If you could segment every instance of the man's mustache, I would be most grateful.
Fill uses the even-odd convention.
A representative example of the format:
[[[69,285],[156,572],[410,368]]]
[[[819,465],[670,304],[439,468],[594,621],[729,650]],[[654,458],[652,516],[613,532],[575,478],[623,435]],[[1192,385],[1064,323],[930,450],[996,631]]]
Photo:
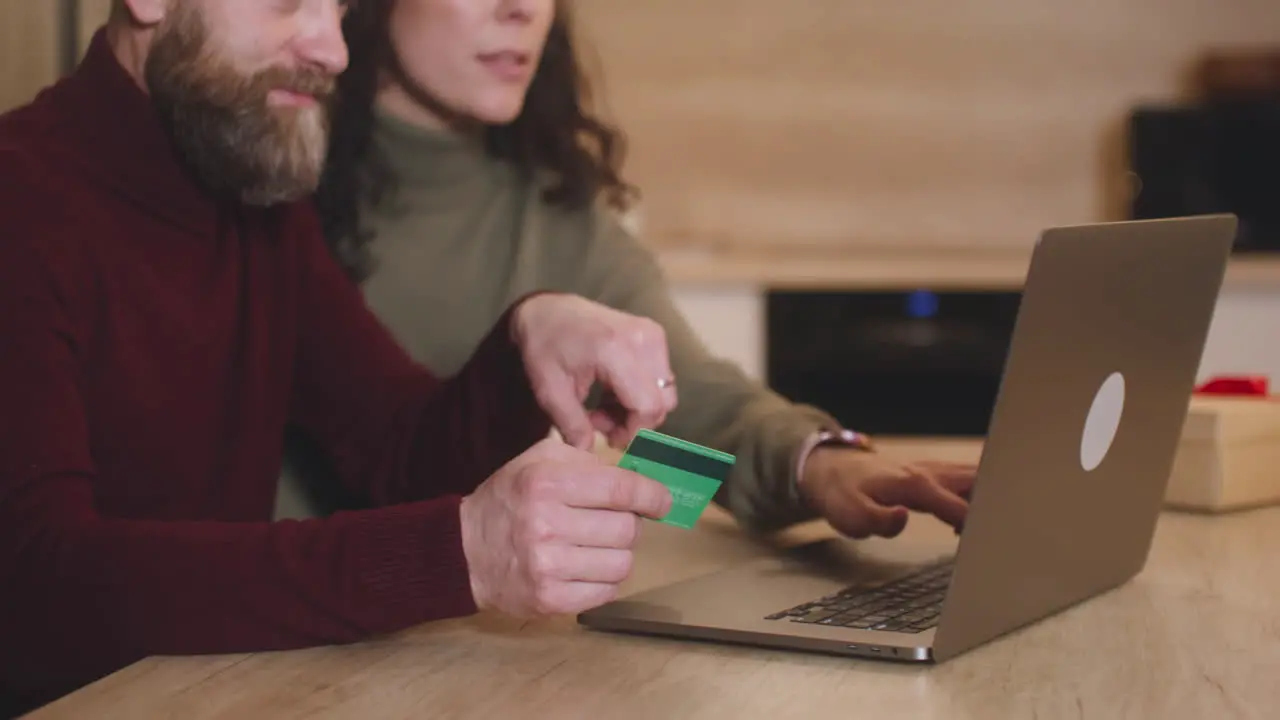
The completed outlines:
[[[254,76],[251,85],[264,94],[272,90],[282,90],[301,95],[312,96],[322,103],[330,101],[336,92],[336,75],[320,70],[300,70],[276,67],[265,70]]]

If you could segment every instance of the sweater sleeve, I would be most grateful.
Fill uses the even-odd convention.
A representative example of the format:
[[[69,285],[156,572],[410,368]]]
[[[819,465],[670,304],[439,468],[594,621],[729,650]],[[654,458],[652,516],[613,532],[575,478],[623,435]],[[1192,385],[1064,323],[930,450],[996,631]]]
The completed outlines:
[[[54,275],[35,251],[8,237],[0,237],[0,438],[0,660],[0,694],[23,703],[39,702],[149,655],[260,651],[355,641],[429,620],[474,612],[460,536],[456,496],[302,522],[163,521],[101,515],[97,508],[90,425],[81,383],[81,345]]]
[[[310,326],[311,352],[331,355],[322,364],[303,363],[306,416],[350,453],[383,453],[366,464],[378,493],[433,497],[319,520],[270,522],[160,520],[103,515],[95,499],[96,473],[82,376],[83,348],[65,293],[67,278],[57,275],[36,249],[9,235],[0,236],[0,461],[0,695],[22,707],[33,706],[147,656],[265,651],[358,641],[434,619],[463,615],[475,611],[460,539],[458,495],[524,440],[500,427],[496,393],[510,392],[508,408],[518,408],[517,360],[500,331],[466,378],[441,385],[408,365],[354,309]],[[313,291],[314,312],[334,311],[339,302]],[[420,479],[408,475],[440,458]],[[466,403],[482,404],[480,412],[459,408]],[[493,427],[476,427],[486,417]]]
[[[345,486],[379,506],[452,494],[467,494],[498,468],[549,434],[552,424],[533,395],[519,348],[511,336],[512,312],[527,295],[509,306],[458,374],[443,382],[413,360],[365,303],[357,285],[351,282],[323,245],[312,213],[306,212],[300,244],[305,274],[302,280],[300,331],[294,377],[292,419],[322,447]]]
[[[716,498],[748,531],[770,531],[814,517],[799,498],[794,481],[799,447],[815,430],[839,428],[838,422],[827,413],[811,406],[792,403],[749,376],[737,365],[711,353],[676,306],[667,281],[655,257],[607,213],[599,211],[587,251],[579,292],[611,307],[655,320],[666,330],[672,368],[678,382],[679,403],[662,428],[664,432],[734,454],[738,460]]]

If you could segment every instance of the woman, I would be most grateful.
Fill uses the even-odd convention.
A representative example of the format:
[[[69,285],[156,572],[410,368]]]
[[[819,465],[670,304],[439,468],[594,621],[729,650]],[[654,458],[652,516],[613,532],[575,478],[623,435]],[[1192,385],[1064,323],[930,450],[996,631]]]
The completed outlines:
[[[651,318],[664,327],[680,400],[662,431],[734,453],[738,463],[717,500],[751,530],[773,529],[821,513],[850,536],[895,535],[907,520],[907,507],[930,511],[959,528],[973,467],[927,462],[907,465],[864,450],[860,435],[842,433],[836,420],[818,409],[789,403],[706,350],[674,305],[657,262],[615,219],[635,195],[620,174],[622,136],[587,111],[588,92],[573,44],[568,3],[551,0],[361,0],[344,19],[351,65],[341,78],[327,172],[316,200],[333,251],[364,290],[369,302],[413,356],[443,375],[456,372],[510,300],[536,287],[568,291],[633,314]]]

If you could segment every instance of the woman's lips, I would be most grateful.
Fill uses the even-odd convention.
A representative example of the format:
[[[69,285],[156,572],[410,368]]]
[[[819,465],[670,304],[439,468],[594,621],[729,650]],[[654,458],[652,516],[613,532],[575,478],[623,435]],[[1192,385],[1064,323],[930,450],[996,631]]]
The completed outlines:
[[[528,54],[515,51],[499,51],[479,55],[478,59],[484,68],[503,82],[523,82],[530,77],[532,69]]]

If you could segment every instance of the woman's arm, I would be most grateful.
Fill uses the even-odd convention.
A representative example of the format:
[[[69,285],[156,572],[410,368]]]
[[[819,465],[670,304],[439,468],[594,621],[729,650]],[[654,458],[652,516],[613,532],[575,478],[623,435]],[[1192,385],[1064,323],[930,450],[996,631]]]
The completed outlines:
[[[584,252],[577,292],[619,310],[654,319],[665,328],[680,402],[661,430],[738,456],[735,468],[716,499],[746,527],[760,532],[816,517],[799,499],[795,486],[795,471],[801,446],[815,431],[840,429],[837,420],[819,409],[792,403],[746,375],[736,364],[711,354],[674,303],[668,283],[655,257],[607,213],[598,212]]]

